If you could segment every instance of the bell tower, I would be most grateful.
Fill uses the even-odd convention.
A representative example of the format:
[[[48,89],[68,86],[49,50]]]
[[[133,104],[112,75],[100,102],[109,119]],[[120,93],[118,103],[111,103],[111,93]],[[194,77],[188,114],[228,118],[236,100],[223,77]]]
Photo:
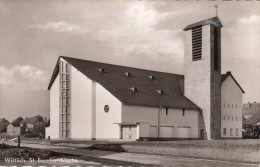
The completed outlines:
[[[205,139],[219,139],[221,136],[221,68],[221,27],[223,27],[218,17],[215,17],[198,22],[189,25],[184,28],[185,36],[185,48],[184,59],[185,63],[184,82],[184,89],[185,95],[202,109],[200,116],[199,126],[201,135],[200,136]]]

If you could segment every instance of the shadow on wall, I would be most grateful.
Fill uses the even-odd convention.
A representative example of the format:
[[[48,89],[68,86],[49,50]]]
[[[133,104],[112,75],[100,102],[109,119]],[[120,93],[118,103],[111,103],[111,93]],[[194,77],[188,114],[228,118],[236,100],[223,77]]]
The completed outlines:
[[[122,146],[121,144],[95,144],[91,146],[86,149],[97,150],[109,151],[120,152],[126,152],[126,151]]]

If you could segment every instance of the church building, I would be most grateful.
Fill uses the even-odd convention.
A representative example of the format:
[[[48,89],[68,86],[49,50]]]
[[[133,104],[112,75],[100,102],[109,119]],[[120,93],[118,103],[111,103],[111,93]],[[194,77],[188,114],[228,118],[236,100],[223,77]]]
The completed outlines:
[[[84,140],[117,140],[122,139],[126,140],[153,139],[207,139],[238,138],[242,138],[242,96],[243,90],[230,72],[221,75],[221,27],[223,27],[218,17],[215,17],[191,24],[184,28],[185,38],[185,66],[184,75],[161,72],[103,63],[61,56],[58,59],[48,87],[50,91],[50,126],[46,128],[46,137],[52,140],[59,139]]]

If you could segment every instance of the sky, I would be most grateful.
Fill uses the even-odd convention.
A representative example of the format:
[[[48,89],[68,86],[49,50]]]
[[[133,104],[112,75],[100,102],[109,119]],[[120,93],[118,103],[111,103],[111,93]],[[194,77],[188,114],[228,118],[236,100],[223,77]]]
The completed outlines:
[[[260,1],[172,1],[168,0],[148,1],[104,0],[88,1],[76,0],[72,1],[60,0],[51,1],[39,0],[34,1],[30,0],[0,0],[0,117],[6,118],[11,121],[20,116],[25,117],[40,115],[49,117],[49,92],[47,88],[58,56],[66,56],[113,64],[179,74],[184,74],[184,35],[183,28],[187,25],[216,15],[214,5],[218,3],[218,15],[223,25],[222,32],[222,72],[231,71],[233,75],[246,93],[243,96],[243,103],[252,102],[260,102]]]

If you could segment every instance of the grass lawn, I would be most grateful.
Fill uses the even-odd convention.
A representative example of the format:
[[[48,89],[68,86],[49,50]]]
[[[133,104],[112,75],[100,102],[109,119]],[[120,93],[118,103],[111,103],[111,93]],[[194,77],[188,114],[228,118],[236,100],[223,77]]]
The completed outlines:
[[[212,159],[232,161],[239,162],[249,162],[260,163],[260,139],[253,140],[255,139],[237,139],[229,140],[195,140],[173,141],[156,141],[142,142],[138,142],[128,143],[121,146],[125,151],[130,152],[146,153],[153,154],[157,154],[177,156],[186,157],[199,158]]]
[[[93,145],[87,149],[93,149],[109,151],[117,151],[121,152],[123,151],[127,152],[142,153],[150,154],[167,155],[181,157],[201,158],[206,159],[224,160],[228,161],[241,162],[245,162],[260,163],[260,139],[229,139],[227,140],[193,140],[171,141],[136,141],[128,142],[122,141],[118,142],[114,141],[75,141],[69,142],[74,144],[79,143],[83,143]],[[55,141],[55,143],[59,143],[59,141]]]

